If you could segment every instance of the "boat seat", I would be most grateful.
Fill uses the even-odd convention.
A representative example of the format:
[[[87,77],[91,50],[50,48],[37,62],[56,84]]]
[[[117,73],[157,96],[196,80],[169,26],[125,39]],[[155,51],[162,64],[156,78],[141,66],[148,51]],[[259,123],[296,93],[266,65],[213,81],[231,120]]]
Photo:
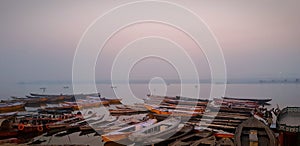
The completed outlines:
[[[257,132],[259,131],[255,130],[250,130],[249,137],[249,146],[258,146],[258,138],[257,134],[259,134]]]
[[[263,136],[268,134],[264,131],[257,131],[257,135]],[[250,133],[250,131],[242,131],[242,134],[245,135],[249,135]]]

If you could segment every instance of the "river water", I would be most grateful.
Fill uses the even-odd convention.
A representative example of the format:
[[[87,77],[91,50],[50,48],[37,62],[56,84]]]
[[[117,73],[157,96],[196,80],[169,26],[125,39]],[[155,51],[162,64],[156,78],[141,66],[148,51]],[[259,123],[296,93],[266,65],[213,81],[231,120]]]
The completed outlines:
[[[281,84],[277,83],[275,84],[227,84],[226,89],[225,96],[241,97],[254,98],[272,98],[271,104],[274,105],[278,104],[282,108],[286,106],[300,106],[300,84]],[[201,98],[206,98],[210,97],[211,84],[202,84],[198,85],[192,84],[172,84],[164,86],[159,84],[150,85],[146,84],[130,84],[131,90],[135,97],[140,98],[140,99],[145,98],[147,94],[151,93],[157,95],[164,95],[173,96],[180,95],[182,87],[188,91],[194,92],[195,90],[198,91]],[[10,99],[10,96],[17,96],[24,97],[31,92],[38,93],[43,93],[43,91],[39,88],[46,87],[45,94],[71,94],[73,90],[71,85],[63,84],[4,84],[0,84],[0,99]],[[102,96],[109,97],[116,97],[114,90],[115,91],[121,90],[116,86],[113,87],[109,84],[96,84],[97,90]],[[82,84],[79,87],[88,92],[93,92],[93,91],[90,85]],[[184,95],[185,96],[189,96],[188,94]]]

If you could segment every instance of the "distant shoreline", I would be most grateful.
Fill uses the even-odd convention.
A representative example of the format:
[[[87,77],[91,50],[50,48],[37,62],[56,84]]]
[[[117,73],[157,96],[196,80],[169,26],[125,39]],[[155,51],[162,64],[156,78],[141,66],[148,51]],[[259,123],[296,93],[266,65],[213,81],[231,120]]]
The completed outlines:
[[[294,79],[269,79],[265,80],[261,79],[228,79],[226,83],[225,84],[300,84],[300,79],[296,78]],[[44,84],[72,84],[72,81],[34,81],[30,82],[17,82],[17,84],[22,85],[28,85],[26,84],[32,85],[37,84],[35,85]],[[179,80],[167,79],[165,80],[164,80],[166,84],[170,85],[171,84],[195,84],[198,82],[191,80],[183,80],[182,82]],[[132,84],[148,84],[149,82],[149,80],[130,80],[129,83]],[[111,80],[99,80],[94,83],[98,84],[112,84]],[[199,82],[197,83],[204,84],[209,84],[213,83],[209,80],[205,79],[206,80],[199,80]],[[114,83],[122,84],[126,84],[128,82],[126,81],[114,81]],[[90,83],[92,82],[85,81],[81,81],[83,82],[78,82],[76,83],[83,84]],[[152,81],[151,83],[156,84],[160,84],[161,82]],[[212,84],[223,84],[225,83],[223,82],[215,82]]]

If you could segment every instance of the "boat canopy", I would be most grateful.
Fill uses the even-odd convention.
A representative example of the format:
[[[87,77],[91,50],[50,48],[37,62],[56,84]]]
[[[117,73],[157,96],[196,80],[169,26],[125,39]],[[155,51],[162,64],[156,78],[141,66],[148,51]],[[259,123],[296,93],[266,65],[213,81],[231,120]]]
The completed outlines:
[[[296,133],[300,132],[300,107],[285,107],[280,113],[277,118],[277,129],[281,131],[291,132],[295,132]]]

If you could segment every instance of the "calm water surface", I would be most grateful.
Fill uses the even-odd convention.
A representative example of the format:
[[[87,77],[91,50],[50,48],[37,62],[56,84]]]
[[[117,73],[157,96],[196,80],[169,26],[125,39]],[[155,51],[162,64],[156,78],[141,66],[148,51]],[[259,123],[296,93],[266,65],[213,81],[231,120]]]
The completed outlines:
[[[300,106],[300,84],[227,84],[225,96],[246,97],[269,98],[273,99],[271,103],[274,105],[278,104],[282,107],[289,106]],[[58,94],[62,93],[64,94],[68,94],[72,93],[72,86],[63,84],[40,85],[34,84],[0,84],[0,99],[10,99],[10,96],[17,96],[24,97],[31,92],[38,93],[42,93],[41,87],[46,87],[45,93],[50,94]],[[149,86],[148,84],[131,84],[131,89],[134,95],[139,98],[145,98],[146,94],[153,93],[151,94],[161,95],[165,94],[166,95],[173,96],[180,95],[181,88],[180,84],[170,84],[165,87],[160,85],[153,85]],[[194,92],[198,90],[201,98],[208,98],[210,95],[211,84],[203,84],[199,85],[191,84],[184,84],[183,87],[189,91]],[[97,84],[97,88],[100,93],[104,96],[109,97],[116,97],[114,91],[115,90],[119,90],[117,86],[113,91],[113,89],[110,84]],[[92,92],[91,87],[88,85],[83,84],[79,86],[87,92]],[[191,96],[187,94],[182,96]],[[70,88],[62,88],[67,86]]]

